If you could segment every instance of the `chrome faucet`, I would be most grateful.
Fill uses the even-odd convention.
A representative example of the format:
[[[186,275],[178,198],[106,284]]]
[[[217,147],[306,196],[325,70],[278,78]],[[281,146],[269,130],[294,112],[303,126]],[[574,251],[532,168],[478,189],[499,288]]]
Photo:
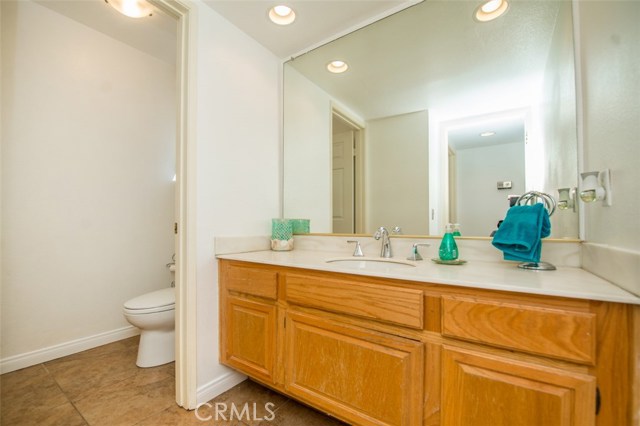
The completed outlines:
[[[381,251],[380,256],[384,258],[392,258],[392,252],[391,243],[388,230],[384,227],[380,227],[373,236],[377,240],[382,239]]]

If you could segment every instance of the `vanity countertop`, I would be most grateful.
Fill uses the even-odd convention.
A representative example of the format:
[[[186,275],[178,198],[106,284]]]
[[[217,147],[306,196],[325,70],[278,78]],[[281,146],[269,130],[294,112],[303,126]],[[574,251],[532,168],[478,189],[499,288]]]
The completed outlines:
[[[326,263],[331,259],[346,259],[344,252],[297,250],[280,252],[268,250],[233,254],[218,255],[218,259],[225,259],[288,267],[405,280],[409,281],[497,290],[602,301],[616,302],[640,305],[640,298],[601,278],[582,269],[573,267],[559,267],[554,271],[536,271],[519,269],[516,262],[496,262],[472,260],[463,265],[443,265],[437,264],[426,258],[422,261],[411,262],[415,267],[363,270],[342,266],[338,263]],[[405,262],[404,258],[395,259]]]

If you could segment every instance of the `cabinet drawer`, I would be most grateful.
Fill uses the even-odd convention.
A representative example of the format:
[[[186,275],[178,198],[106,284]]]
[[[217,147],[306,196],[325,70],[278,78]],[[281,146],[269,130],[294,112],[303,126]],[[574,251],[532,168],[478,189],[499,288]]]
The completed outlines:
[[[442,301],[443,321],[442,325],[443,335],[448,336],[551,357],[590,364],[595,364],[595,327],[596,323],[594,314],[586,312],[570,311],[513,303],[487,301],[471,298],[451,296],[443,296]]]
[[[256,296],[274,300],[277,298],[277,290],[278,272],[274,271],[257,268],[239,266],[232,264],[225,263],[224,270],[225,278],[224,282],[227,290]]]
[[[424,306],[422,291],[391,286],[321,278],[291,274],[286,274],[286,300],[291,303],[367,318],[418,329],[423,329]]]

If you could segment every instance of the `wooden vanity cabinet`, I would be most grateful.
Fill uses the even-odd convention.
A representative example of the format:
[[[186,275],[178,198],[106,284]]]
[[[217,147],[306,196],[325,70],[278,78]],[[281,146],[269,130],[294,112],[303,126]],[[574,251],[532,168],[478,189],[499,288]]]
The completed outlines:
[[[423,378],[423,344],[418,341],[347,325],[342,323],[308,314],[293,312],[287,313],[285,347],[285,388],[289,394],[311,404],[320,409],[338,416],[352,424],[367,425],[421,425]]]
[[[257,268],[233,265],[225,265],[220,272],[220,281],[225,289],[220,294],[220,320],[221,362],[265,383],[274,384],[277,326],[277,310],[276,306],[278,273],[274,271],[267,271]]]
[[[275,389],[354,425],[533,426],[635,425],[634,370],[638,308],[621,304],[491,291],[221,260],[220,269],[221,361]]]
[[[447,426],[468,425],[499,425],[520,426],[549,425],[569,426],[578,425],[593,425],[595,417],[595,376],[550,368],[533,363],[514,360],[458,348],[444,347],[443,352],[442,424]]]

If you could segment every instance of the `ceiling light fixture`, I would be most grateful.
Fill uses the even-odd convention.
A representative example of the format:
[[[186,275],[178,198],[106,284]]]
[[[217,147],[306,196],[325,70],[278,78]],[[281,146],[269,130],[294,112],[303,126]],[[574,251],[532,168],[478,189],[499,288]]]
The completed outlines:
[[[123,15],[134,18],[139,18],[147,16],[152,16],[153,7],[145,0],[105,0],[105,2],[111,6]]]
[[[482,137],[487,137],[492,136],[496,134],[494,131],[488,131],[478,134]]]
[[[278,5],[270,8],[268,15],[270,20],[274,23],[278,25],[288,25],[294,22],[296,15],[294,11],[289,7],[285,5]]]
[[[339,60],[334,60],[327,64],[327,68],[329,72],[337,74],[342,73],[348,70],[349,67],[347,63],[343,61]]]
[[[479,22],[488,22],[497,18],[505,13],[509,9],[509,4],[507,0],[489,0],[484,2],[479,6],[476,9],[474,13],[474,19]]]

